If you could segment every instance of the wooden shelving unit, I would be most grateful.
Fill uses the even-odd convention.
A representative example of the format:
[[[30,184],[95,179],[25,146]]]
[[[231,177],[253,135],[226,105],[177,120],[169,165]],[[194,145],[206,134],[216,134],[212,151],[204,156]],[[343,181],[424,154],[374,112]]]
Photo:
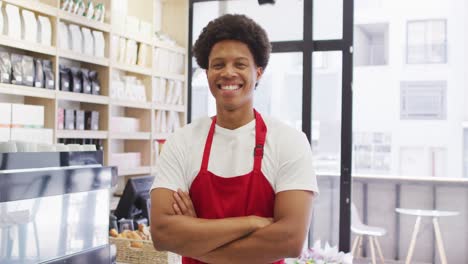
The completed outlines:
[[[54,141],[61,139],[98,139],[103,140],[105,157],[105,165],[110,164],[111,153],[134,152],[141,153],[142,165],[136,168],[119,170],[119,176],[130,176],[154,173],[155,162],[154,144],[159,144],[155,140],[166,139],[170,133],[156,133],[154,126],[156,110],[177,111],[184,124],[186,123],[187,74],[181,74],[157,71],[153,64],[156,49],[163,49],[184,55],[185,71],[187,73],[188,19],[188,0],[162,0],[162,11],[161,24],[155,20],[156,6],[153,0],[140,0],[138,4],[129,4],[127,15],[135,17],[152,25],[151,32],[155,32],[155,24],[162,25],[161,31],[176,41],[177,45],[169,44],[158,40],[155,36],[149,37],[143,37],[136,32],[128,32],[115,26],[126,17],[113,17],[113,0],[102,0],[98,2],[105,4],[106,10],[105,22],[100,22],[66,12],[60,9],[60,0],[40,0],[32,2],[28,0],[3,0],[3,3],[15,5],[22,9],[27,9],[50,19],[52,30],[52,46],[46,46],[17,39],[13,39],[0,33],[0,46],[11,53],[19,53],[52,61],[55,75],[55,90],[7,84],[0,84],[0,101],[30,104],[45,105],[46,127],[54,129]],[[103,32],[106,47],[104,59],[61,49],[58,45],[60,41],[58,29],[59,21]],[[59,91],[59,64],[64,64],[97,71],[101,85],[101,95],[96,95]],[[99,111],[99,131],[77,130],[58,130],[56,110],[64,105],[71,105],[80,109]],[[148,45],[148,66],[127,65],[115,62],[111,57],[113,49],[111,42],[112,36],[122,37]],[[115,71],[120,71],[127,75],[135,76],[141,80],[145,87],[147,100],[143,102],[124,100],[118,100],[110,97],[112,76]],[[159,104],[151,101],[153,78],[160,77],[184,82],[184,105],[171,105]],[[116,116],[130,117],[138,119],[140,124],[140,131],[133,133],[114,133],[110,131],[111,125],[111,119]]]

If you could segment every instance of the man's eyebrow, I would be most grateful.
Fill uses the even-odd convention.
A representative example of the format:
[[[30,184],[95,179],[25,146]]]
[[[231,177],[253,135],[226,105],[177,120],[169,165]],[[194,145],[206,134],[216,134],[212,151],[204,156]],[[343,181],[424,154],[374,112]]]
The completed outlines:
[[[219,60],[223,60],[226,58],[219,57],[215,57],[209,60],[212,61]],[[235,60],[248,60],[248,57],[244,57],[243,56],[239,57],[236,57]]]

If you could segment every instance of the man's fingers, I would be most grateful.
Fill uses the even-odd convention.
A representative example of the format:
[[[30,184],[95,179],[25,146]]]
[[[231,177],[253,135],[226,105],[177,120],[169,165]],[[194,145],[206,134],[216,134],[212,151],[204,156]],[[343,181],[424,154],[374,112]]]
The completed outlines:
[[[180,209],[183,214],[184,214],[184,216],[187,211],[187,207],[184,202],[183,200],[178,193],[179,192],[174,192],[174,197],[176,201],[176,202]]]
[[[182,215],[182,213],[179,207],[175,202],[173,205],[174,210],[176,215]]]

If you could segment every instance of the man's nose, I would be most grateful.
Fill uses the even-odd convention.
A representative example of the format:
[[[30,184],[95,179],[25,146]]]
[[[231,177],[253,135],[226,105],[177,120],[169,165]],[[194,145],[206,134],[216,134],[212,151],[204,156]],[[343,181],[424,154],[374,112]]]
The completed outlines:
[[[236,73],[235,68],[233,66],[227,65],[223,68],[223,69],[221,73],[222,77],[226,77],[228,78],[234,76]]]

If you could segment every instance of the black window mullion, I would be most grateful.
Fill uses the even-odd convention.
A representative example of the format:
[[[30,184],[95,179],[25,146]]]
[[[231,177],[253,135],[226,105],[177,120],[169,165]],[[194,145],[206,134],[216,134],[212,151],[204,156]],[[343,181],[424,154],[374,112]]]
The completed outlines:
[[[343,42],[344,44],[342,58],[342,89],[341,140],[341,166],[340,189],[340,212],[339,251],[350,252],[351,200],[351,193],[352,187],[351,183],[352,147],[352,101],[353,97],[352,90],[353,62],[353,48],[354,0],[343,0]]]
[[[313,0],[304,1],[304,8],[303,15],[304,13],[303,30],[303,78],[302,119],[302,129],[305,134],[310,142],[312,142],[311,133],[312,107],[311,108],[312,100],[312,57],[313,47],[312,43],[313,29],[313,21],[312,14],[313,6]]]

